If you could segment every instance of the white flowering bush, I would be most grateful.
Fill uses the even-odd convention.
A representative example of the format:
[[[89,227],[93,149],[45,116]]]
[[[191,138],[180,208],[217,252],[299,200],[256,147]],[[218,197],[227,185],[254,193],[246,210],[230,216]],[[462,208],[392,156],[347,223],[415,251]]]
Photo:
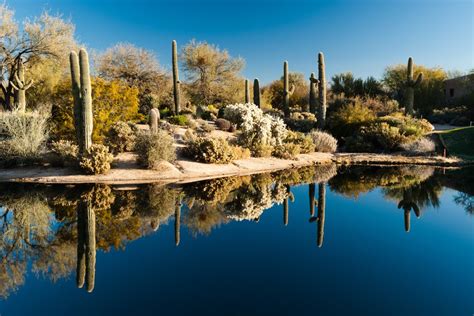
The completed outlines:
[[[272,199],[272,194],[270,186],[265,186],[260,188],[260,190],[251,190],[245,189],[239,191],[235,199],[227,204],[225,208],[226,212],[226,217],[231,220],[242,221],[246,220],[250,221],[258,219],[265,210],[270,208],[273,206]]]
[[[239,136],[239,143],[243,146],[251,149],[263,145],[277,146],[282,144],[288,133],[286,126],[282,119],[266,114],[254,104],[248,103],[246,104],[238,104],[228,105],[224,110],[224,117],[231,122],[237,125],[241,132]]]

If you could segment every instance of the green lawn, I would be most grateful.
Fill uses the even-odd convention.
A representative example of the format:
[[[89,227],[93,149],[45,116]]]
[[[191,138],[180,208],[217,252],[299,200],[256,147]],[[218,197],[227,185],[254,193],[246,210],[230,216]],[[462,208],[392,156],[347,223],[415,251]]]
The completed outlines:
[[[445,143],[448,150],[449,155],[452,155],[460,157],[464,159],[474,160],[474,127],[465,127],[444,131],[438,132],[441,137]]]

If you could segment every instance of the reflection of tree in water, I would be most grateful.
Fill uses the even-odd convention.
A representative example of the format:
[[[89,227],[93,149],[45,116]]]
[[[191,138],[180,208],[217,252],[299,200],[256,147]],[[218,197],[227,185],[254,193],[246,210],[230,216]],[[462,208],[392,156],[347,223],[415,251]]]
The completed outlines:
[[[459,192],[454,198],[454,202],[464,208],[468,214],[473,215],[474,215],[474,196],[471,195],[467,193]]]
[[[439,207],[440,202],[439,197],[442,191],[442,187],[438,181],[434,178],[428,178],[428,179],[418,183],[407,186],[397,186],[385,188],[383,190],[385,197],[393,200],[398,201],[398,209],[402,209],[404,212],[405,231],[410,232],[410,215],[412,210],[418,219],[422,214],[422,209],[428,207]]]
[[[343,167],[339,169],[338,174],[329,181],[331,191],[341,194],[348,197],[356,198],[361,194],[369,192],[378,187],[405,187],[422,182],[433,175],[434,168],[429,166],[415,166],[387,167],[365,166],[363,167]]]
[[[23,283],[27,267],[31,265],[33,271],[39,272],[54,281],[67,276],[77,269],[77,284],[81,287],[85,284],[88,291],[92,291],[94,287],[95,271],[95,250],[107,251],[111,248],[124,249],[127,243],[151,232],[150,222],[157,220],[162,224],[170,216],[180,211],[175,208],[178,195],[177,190],[149,185],[142,190],[130,191],[118,191],[107,185],[65,186],[33,186],[8,184],[8,186],[0,185],[0,227],[2,236],[0,240],[0,296],[5,297]]]

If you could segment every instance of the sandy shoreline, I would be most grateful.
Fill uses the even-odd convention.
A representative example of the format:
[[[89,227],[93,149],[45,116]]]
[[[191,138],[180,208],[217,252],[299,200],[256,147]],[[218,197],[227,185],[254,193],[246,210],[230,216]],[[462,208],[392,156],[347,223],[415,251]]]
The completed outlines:
[[[456,158],[430,157],[410,157],[399,155],[393,155],[354,153],[340,153],[334,154],[322,153],[300,154],[296,160],[286,160],[274,158],[252,158],[235,161],[229,164],[208,164],[185,160],[177,160],[174,164],[164,163],[161,171],[147,170],[136,165],[134,154],[126,153],[117,156],[110,172],[104,175],[85,175],[72,168],[42,167],[28,167],[4,169],[0,169],[0,182],[21,182],[55,184],[103,183],[112,184],[133,184],[157,182],[164,183],[183,183],[230,176],[240,176],[315,165],[334,163],[338,164],[379,165],[397,165],[408,164],[429,165],[451,167],[463,165],[463,161]]]

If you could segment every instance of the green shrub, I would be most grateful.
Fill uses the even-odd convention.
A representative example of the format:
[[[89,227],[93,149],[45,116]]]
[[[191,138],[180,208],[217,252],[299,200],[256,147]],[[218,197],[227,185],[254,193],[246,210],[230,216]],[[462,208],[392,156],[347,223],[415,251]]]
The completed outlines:
[[[43,114],[38,111],[28,112],[23,113],[15,110],[10,112],[11,111],[0,112],[0,135],[3,135],[4,140],[2,142],[2,151],[0,154],[3,158],[13,157],[21,160],[26,159],[26,160],[38,158],[45,151],[45,142],[48,137],[48,127],[47,129],[48,116]]]
[[[164,108],[159,110],[160,114],[160,118],[165,118],[170,116],[171,114],[171,112],[169,108]]]
[[[289,132],[285,140],[285,143],[292,143],[299,146],[300,150],[300,153],[310,153],[315,151],[315,145],[311,137],[300,132]]]
[[[188,117],[184,115],[176,115],[174,116],[170,116],[168,119],[169,123],[181,126],[186,126],[188,123]]]
[[[381,150],[390,151],[398,149],[404,143],[408,141],[408,138],[401,134],[398,127],[391,126],[385,122],[377,122],[367,126],[363,127],[352,136],[347,139],[346,146],[347,150],[356,152]]]
[[[132,151],[135,146],[136,134],[131,125],[123,121],[119,121],[112,125],[107,134],[106,143],[109,147],[112,153],[116,154],[127,151]]]
[[[209,138],[199,137],[188,142],[188,147],[186,153],[194,160],[206,163],[212,163],[225,164],[237,159],[247,158],[250,156],[249,151],[239,147],[229,145],[229,144],[224,138]]]
[[[252,156],[257,157],[271,157],[274,150],[274,147],[270,145],[260,144],[256,144],[258,145],[253,146],[251,150]]]
[[[315,147],[316,152],[323,152],[334,153],[337,149],[337,141],[333,136],[328,133],[321,131],[317,130],[313,130],[309,135],[312,139]]]
[[[110,165],[113,160],[113,155],[109,151],[108,147],[100,144],[93,144],[89,150],[82,154],[80,158],[79,164],[82,169],[88,173],[93,174],[104,174],[110,170]]]
[[[368,108],[364,106],[359,102],[344,105],[339,109],[331,114],[330,118],[328,121],[329,129],[334,136],[338,137],[345,137],[350,136],[362,126],[367,125],[372,122],[376,119],[375,113]]]
[[[176,160],[176,154],[173,137],[165,131],[159,129],[157,133],[142,133],[138,134],[136,142],[135,150],[138,156],[139,163],[150,169],[156,170],[160,168],[160,162],[165,161],[172,162]]]
[[[301,153],[301,149],[300,145],[294,143],[288,142],[290,143],[283,143],[285,144],[275,146],[272,155],[278,158],[287,159],[295,159],[297,155]]]

